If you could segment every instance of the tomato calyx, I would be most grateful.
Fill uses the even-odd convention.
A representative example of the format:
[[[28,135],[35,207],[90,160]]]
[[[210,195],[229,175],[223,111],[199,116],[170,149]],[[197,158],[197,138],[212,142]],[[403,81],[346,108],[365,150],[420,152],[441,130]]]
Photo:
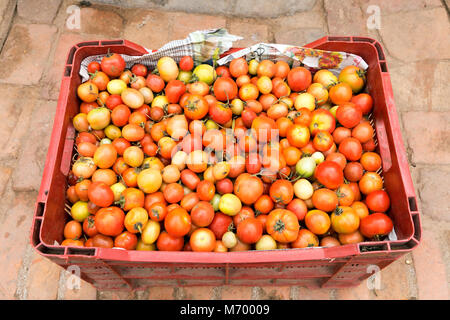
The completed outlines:
[[[229,224],[229,225],[227,229],[227,231],[232,232],[234,233],[236,230],[236,228],[233,221]]]
[[[151,210],[152,213],[159,221],[160,217],[158,210],[152,209]]]
[[[339,216],[345,211],[341,208],[338,207],[333,211],[336,216]]]
[[[285,223],[280,219],[278,219],[275,223],[273,228],[275,232],[282,233],[286,228]]]
[[[118,201],[114,202],[114,204],[120,206],[121,209],[123,209],[125,205],[125,203],[126,201],[124,196],[122,195],[121,195]]]
[[[156,67],[151,73],[151,74],[160,75],[159,72],[159,71]]]
[[[143,227],[142,222],[138,222],[134,224],[133,227],[133,228],[139,232],[140,233],[142,233],[142,229]]]

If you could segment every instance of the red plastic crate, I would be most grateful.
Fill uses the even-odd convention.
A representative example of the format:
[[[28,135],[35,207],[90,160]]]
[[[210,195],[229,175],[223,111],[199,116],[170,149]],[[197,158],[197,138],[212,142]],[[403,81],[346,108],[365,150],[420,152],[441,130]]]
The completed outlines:
[[[371,275],[369,266],[375,265],[382,269],[417,246],[421,236],[421,224],[414,191],[393,98],[391,83],[382,47],[376,40],[363,37],[330,37],[322,38],[305,46],[325,50],[342,51],[359,55],[368,63],[367,86],[374,100],[374,107],[372,118],[378,142],[378,151],[382,158],[382,174],[386,189],[391,199],[390,215],[393,219],[398,240],[390,241],[367,242],[330,248],[315,248],[219,253],[146,251],[133,251],[99,248],[62,247],[54,243],[63,241],[63,228],[69,217],[64,210],[67,184],[66,177],[69,171],[73,152],[75,132],[71,119],[78,113],[79,103],[75,90],[81,81],[79,74],[80,63],[87,56],[104,54],[108,51],[131,55],[141,55],[147,52],[144,48],[126,40],[81,42],[72,47],[67,56],[52,134],[41,185],[36,204],[31,232],[31,243],[39,253],[65,268],[71,265],[79,265],[82,278],[91,283],[99,290],[128,290],[143,289],[150,286],[217,286],[225,284],[254,286],[269,285],[297,285],[311,287],[327,287],[334,288],[355,286]]]

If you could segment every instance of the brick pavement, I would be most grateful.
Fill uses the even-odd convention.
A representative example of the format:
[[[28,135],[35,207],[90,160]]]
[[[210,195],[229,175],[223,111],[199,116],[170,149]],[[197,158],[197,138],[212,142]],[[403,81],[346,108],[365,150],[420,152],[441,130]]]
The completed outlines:
[[[339,2],[328,0],[304,1],[304,7],[282,16],[268,18],[270,7],[263,5],[259,12],[250,4],[237,6],[233,0],[233,8],[204,6],[200,15],[192,5],[183,14],[174,0],[170,9],[156,6],[149,10],[96,5],[81,8],[81,28],[71,30],[65,25],[69,15],[67,8],[77,1],[45,0],[46,10],[41,10],[43,1],[4,0],[0,2],[2,21],[0,25],[0,92],[4,98],[0,112],[3,124],[0,128],[2,152],[0,159],[0,248],[2,276],[0,283],[0,299],[302,299],[448,299],[450,272],[449,246],[450,238],[450,215],[448,182],[450,175],[449,115],[450,107],[449,100],[450,88],[443,76],[448,74],[450,61],[449,14],[442,0],[415,0],[381,1],[348,0]],[[73,43],[91,39],[126,38],[148,48],[156,48],[171,40],[185,37],[190,30],[226,26],[231,32],[246,37],[237,44],[243,46],[262,41],[303,45],[324,35],[366,35],[377,39],[383,44],[387,57],[397,107],[422,215],[423,241],[417,249],[381,271],[382,287],[376,294],[368,289],[364,282],[359,287],[348,289],[323,289],[311,290],[301,287],[250,287],[228,286],[217,287],[155,288],[133,293],[99,292],[83,280],[80,290],[71,290],[65,287],[65,274],[60,267],[33,252],[28,240],[34,204],[39,186],[59,91],[59,83],[67,50]],[[367,29],[368,5],[379,5],[381,17],[379,30]],[[239,14],[226,14],[234,11],[239,10]]]

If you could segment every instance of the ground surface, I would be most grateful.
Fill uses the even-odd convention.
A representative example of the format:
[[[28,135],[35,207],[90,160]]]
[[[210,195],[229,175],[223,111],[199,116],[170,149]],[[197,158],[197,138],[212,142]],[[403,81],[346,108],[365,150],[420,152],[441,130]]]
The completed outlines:
[[[446,76],[450,70],[450,51],[448,2],[438,0],[354,1],[304,1],[304,6],[284,16],[283,8],[278,8],[281,16],[269,20],[271,1],[247,1],[243,2],[229,1],[240,14],[227,13],[227,8],[202,6],[203,15],[196,14],[195,3],[205,1],[193,1],[186,13],[175,11],[183,9],[179,1],[149,1],[157,5],[139,9],[95,5],[81,8],[80,29],[68,29],[66,22],[70,14],[68,6],[79,3],[73,1],[45,0],[24,1],[0,0],[0,92],[3,99],[0,114],[2,121],[0,128],[0,239],[1,299],[268,299],[448,299],[450,272],[450,207],[448,182],[450,178],[450,119],[449,88]],[[381,42],[385,50],[408,156],[421,211],[423,228],[422,243],[410,254],[393,263],[381,272],[382,288],[375,293],[367,289],[366,282],[353,289],[328,289],[310,290],[300,287],[242,287],[152,288],[144,292],[126,293],[98,292],[88,283],[83,282],[80,291],[65,289],[66,276],[60,267],[35,253],[28,242],[35,200],[40,183],[59,92],[59,85],[67,51],[73,44],[85,40],[125,38],[149,48],[157,48],[171,40],[184,38],[191,31],[225,26],[230,32],[246,37],[236,46],[244,46],[262,41],[303,45],[325,35],[365,35],[375,38]],[[380,29],[368,30],[367,21],[373,13],[368,4],[379,6],[381,17]]]

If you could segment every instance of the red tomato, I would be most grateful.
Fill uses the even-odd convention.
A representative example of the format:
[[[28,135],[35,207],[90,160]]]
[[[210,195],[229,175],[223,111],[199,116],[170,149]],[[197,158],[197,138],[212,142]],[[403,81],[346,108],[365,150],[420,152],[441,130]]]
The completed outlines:
[[[374,213],[367,216],[360,221],[360,231],[365,237],[370,238],[379,238],[388,234],[392,231],[393,227],[393,222],[386,214],[377,212],[379,213]]]
[[[171,235],[175,237],[182,237],[190,232],[191,226],[191,218],[187,211],[180,207],[168,212],[164,221],[164,226],[166,231]]]
[[[352,97],[351,102],[358,106],[364,115],[369,114],[372,109],[373,105],[373,101],[372,97],[369,94],[363,93],[357,95]]]
[[[350,137],[344,139],[339,146],[339,152],[343,154],[346,158],[347,160],[352,161],[357,161],[361,158],[362,154],[362,146],[359,140],[358,140],[354,138]]]
[[[246,75],[248,72],[248,64],[247,62],[243,57],[234,59],[231,61],[229,66],[229,70],[232,76],[236,78],[242,75]]]
[[[212,230],[215,235],[217,240],[221,240],[224,233],[227,232],[230,225],[233,221],[232,217],[224,214],[220,212],[216,212],[212,222],[209,224],[208,228]]]
[[[345,102],[347,103],[340,104],[336,111],[336,118],[344,127],[348,128],[352,128],[359,124],[362,118],[362,113],[361,109],[351,102]]]
[[[306,146],[310,139],[310,132],[308,128],[304,126],[297,124],[293,124],[288,128],[286,133],[286,137],[291,145],[298,148],[302,148],[302,147]]]
[[[131,71],[131,72],[137,76],[141,76],[143,77],[147,76],[148,70],[146,66],[142,64],[136,64],[132,66]]]
[[[117,236],[114,240],[114,247],[116,247],[123,248],[127,250],[133,250],[136,248],[138,240],[137,235],[128,231],[124,231],[124,232]]]
[[[165,187],[163,191],[164,196],[167,202],[172,204],[181,201],[184,195],[184,190],[182,185],[178,183],[170,183],[165,186]]]
[[[114,201],[114,194],[110,187],[105,183],[103,182],[94,182],[89,185],[88,190],[88,197],[91,202],[100,207],[109,207]]]
[[[159,251],[179,251],[183,249],[184,243],[184,238],[182,237],[178,237],[172,236],[168,233],[166,231],[162,231],[157,240],[156,245]]]
[[[389,209],[390,203],[390,199],[386,191],[382,190],[376,190],[371,192],[367,195],[366,200],[366,202],[365,200],[367,206],[371,211],[378,212],[385,212]]]
[[[189,243],[191,247],[194,252],[209,252],[213,251],[216,245],[216,241],[214,233],[209,229],[207,228],[199,228],[194,231],[190,237]]]
[[[269,192],[270,196],[275,203],[280,203],[286,205],[292,201],[294,194],[294,190],[293,186],[291,182],[287,180],[276,180],[271,186]]]
[[[151,73],[147,76],[146,81],[146,85],[153,91],[151,92],[157,93],[161,92],[164,88],[165,87],[165,83],[163,79],[159,76]]]
[[[242,221],[241,221],[237,227],[237,237],[243,242],[248,244],[252,244],[257,242],[261,237],[263,232],[263,227],[261,223],[258,219],[250,217],[246,219]]]
[[[333,190],[339,187],[344,181],[343,169],[335,162],[327,160],[325,160],[317,166],[315,170],[314,175],[319,182],[326,187]]]
[[[225,77],[219,77],[214,83],[213,88],[215,97],[220,101],[226,102],[227,101],[231,102],[237,95],[238,91],[238,88],[234,80],[230,78]]]
[[[98,232],[104,235],[109,236],[116,236],[120,234],[124,228],[124,224],[125,214],[120,208],[116,207],[110,207],[106,208],[102,208],[96,213],[95,218],[95,227],[97,228]]]
[[[249,205],[253,204],[263,193],[263,184],[260,178],[251,175],[247,173],[242,173],[236,178],[234,186],[234,192],[244,204]]]
[[[216,68],[216,73],[218,78],[219,77],[226,78],[226,77],[230,78],[231,76],[231,74],[228,67],[226,66],[220,66]]]
[[[99,62],[95,61],[93,61],[88,64],[87,71],[90,73],[96,73],[94,72],[99,71],[101,70],[101,66]]]
[[[215,216],[213,207],[209,202],[205,201],[200,201],[192,208],[191,213],[192,222],[197,226],[200,227],[205,227],[209,226],[212,222]]]
[[[180,60],[179,65],[180,69],[184,71],[191,71],[194,65],[194,62],[192,57],[190,56],[183,56]]]
[[[167,83],[167,84],[165,88],[165,94],[169,102],[174,104],[179,102],[180,98],[186,91],[186,85],[180,80],[172,80]]]
[[[293,212],[297,217],[299,221],[305,220],[304,219],[308,210],[308,208],[305,202],[302,200],[298,198],[294,198],[286,207],[286,209]]]
[[[123,58],[119,54],[115,53],[111,54],[109,54],[102,58],[101,63],[101,70],[111,77],[119,77],[124,70],[126,66],[126,64]]]
[[[106,100],[105,104],[110,110],[114,110],[115,107],[121,104],[123,104],[123,102],[121,98],[121,95],[115,94],[110,94]]]
[[[210,119],[219,124],[222,125],[226,124],[227,122],[231,120],[233,114],[231,108],[226,104],[218,101],[214,103],[209,107],[209,115]]]
[[[181,171],[180,176],[181,182],[190,189],[193,190],[195,190],[199,182],[201,181],[197,174],[192,171],[193,170],[187,169],[185,169]]]
[[[312,77],[311,72],[307,69],[303,67],[298,67],[291,69],[288,74],[287,77],[288,84],[291,89],[296,92],[306,90],[310,85],[312,81]]]

